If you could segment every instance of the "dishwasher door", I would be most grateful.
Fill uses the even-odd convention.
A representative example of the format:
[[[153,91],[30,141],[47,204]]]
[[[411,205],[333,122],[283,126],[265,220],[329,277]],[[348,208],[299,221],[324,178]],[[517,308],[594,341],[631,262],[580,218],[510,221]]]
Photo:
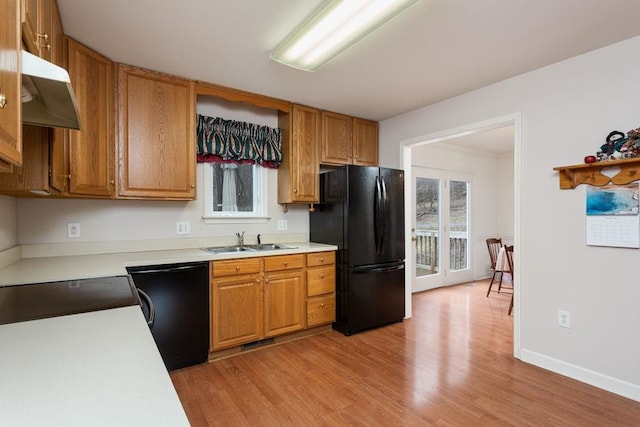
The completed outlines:
[[[143,291],[150,298],[155,316],[150,326],[153,337],[168,371],[177,369],[207,361],[209,346],[209,262],[204,262],[187,263],[133,267],[127,268],[137,288]],[[147,318],[150,310],[142,297],[144,314]]]

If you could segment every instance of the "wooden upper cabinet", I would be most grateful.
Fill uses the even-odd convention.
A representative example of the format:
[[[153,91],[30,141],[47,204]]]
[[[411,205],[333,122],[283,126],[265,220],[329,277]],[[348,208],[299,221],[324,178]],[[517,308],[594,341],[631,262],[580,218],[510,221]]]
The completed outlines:
[[[353,164],[369,166],[378,166],[378,131],[379,127],[377,122],[357,118],[353,118],[353,135],[352,139],[353,149]]]
[[[77,100],[81,123],[81,130],[68,130],[68,175],[69,179],[67,191],[69,195],[84,196],[113,197],[115,193],[115,87],[114,66],[112,61],[69,37],[68,42],[68,65],[71,81]],[[53,173],[52,182],[60,173]]]
[[[118,102],[119,124],[118,153],[118,198],[148,198],[174,200],[193,200],[195,196],[195,171],[196,167],[195,138],[195,93],[193,81],[124,65],[118,65]]]
[[[0,159],[7,163],[19,166],[22,164],[21,119],[21,98],[20,51],[21,47],[20,12],[20,0],[7,0],[0,2],[0,53],[0,103]],[[10,168],[4,166],[5,171]]]
[[[321,163],[328,164],[352,164],[368,166],[378,166],[378,123],[376,122],[330,112],[322,111],[322,124]]]
[[[26,49],[32,53],[46,60],[54,63],[58,65],[62,65],[62,42],[63,32],[56,0],[24,0],[22,5],[23,9],[22,20],[22,36]]]
[[[352,117],[335,113],[323,111],[321,116],[322,122],[321,163],[340,164],[348,164],[352,162]]]
[[[290,114],[279,113],[279,126],[283,132],[282,152],[284,160],[278,169],[278,203],[284,204],[301,202],[306,203],[315,203],[319,201],[319,164],[317,150],[318,143],[320,139],[320,111],[313,108],[294,104]]]

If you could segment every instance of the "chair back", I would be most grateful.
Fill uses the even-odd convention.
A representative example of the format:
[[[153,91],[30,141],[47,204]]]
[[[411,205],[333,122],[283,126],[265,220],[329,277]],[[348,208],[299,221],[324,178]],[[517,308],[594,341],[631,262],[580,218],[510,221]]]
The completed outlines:
[[[502,247],[502,243],[501,238],[487,238],[486,242],[490,257],[491,265],[491,269],[495,269],[497,257],[500,249]]]
[[[505,246],[505,253],[507,260],[509,268],[509,271],[511,275],[513,282],[513,275],[514,271],[513,264],[513,253],[514,249],[513,245],[508,245],[510,246]]]

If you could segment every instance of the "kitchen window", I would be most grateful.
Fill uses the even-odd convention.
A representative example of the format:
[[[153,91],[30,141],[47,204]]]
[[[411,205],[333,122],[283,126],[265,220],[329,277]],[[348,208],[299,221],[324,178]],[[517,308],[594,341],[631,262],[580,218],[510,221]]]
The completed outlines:
[[[226,163],[212,162],[204,164],[204,217],[205,223],[227,222],[262,222],[267,220],[266,199],[267,169],[258,165],[246,163]]]

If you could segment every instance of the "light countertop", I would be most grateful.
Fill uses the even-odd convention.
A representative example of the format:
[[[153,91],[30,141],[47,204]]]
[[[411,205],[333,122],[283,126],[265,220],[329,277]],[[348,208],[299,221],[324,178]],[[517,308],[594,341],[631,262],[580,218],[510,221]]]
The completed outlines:
[[[127,274],[126,267],[146,265],[180,263],[185,262],[221,260],[225,259],[280,255],[315,252],[331,250],[337,250],[336,246],[308,242],[302,243],[287,243],[295,248],[289,249],[269,250],[252,252],[248,251],[235,253],[213,254],[206,252],[199,248],[100,254],[22,258],[0,269],[0,286],[99,277],[111,276]]]
[[[85,426],[91,425],[146,426],[189,426],[188,421],[139,306],[121,308],[10,324],[0,326],[0,424],[21,426],[46,425]]]

